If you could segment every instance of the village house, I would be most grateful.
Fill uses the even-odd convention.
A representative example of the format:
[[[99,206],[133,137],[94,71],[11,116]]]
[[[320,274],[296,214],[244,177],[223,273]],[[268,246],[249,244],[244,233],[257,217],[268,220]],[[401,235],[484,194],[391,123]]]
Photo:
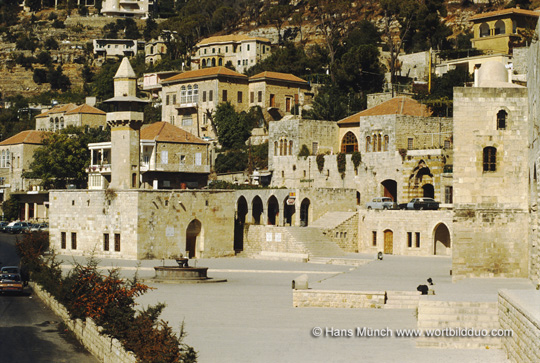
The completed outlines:
[[[72,104],[68,104],[55,107],[40,114],[35,117],[36,121],[36,130],[47,131],[58,131],[66,128],[70,126],[76,127],[87,126],[93,128],[101,127],[102,128],[106,126],[106,113],[103,111],[87,104],[83,104],[79,106]]]
[[[131,17],[138,18],[145,18],[149,17],[152,11],[154,4],[153,0],[128,1],[116,0],[104,0],[102,4],[101,13],[105,16]]]
[[[144,53],[145,49],[145,43],[144,41],[128,39],[93,39],[93,52],[96,57],[101,57],[106,59],[108,57],[113,57],[136,56],[140,52]]]
[[[248,69],[271,55],[271,43],[269,39],[258,37],[251,37],[243,35],[226,35],[222,36],[215,36],[207,38],[196,44],[192,58],[193,69],[200,69],[219,66],[226,66],[228,63],[233,66],[236,71],[243,73]]]

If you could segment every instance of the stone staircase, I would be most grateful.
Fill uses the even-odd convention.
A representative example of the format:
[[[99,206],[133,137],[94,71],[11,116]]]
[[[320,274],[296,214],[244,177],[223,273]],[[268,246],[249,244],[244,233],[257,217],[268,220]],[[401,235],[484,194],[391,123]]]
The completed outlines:
[[[418,308],[420,298],[421,294],[419,291],[387,291],[387,299],[383,309],[414,309]]]
[[[309,255],[310,259],[313,257],[329,257],[344,256],[345,252],[334,242],[330,240],[324,235],[320,229],[313,227],[286,227],[287,230],[297,243],[301,244]]]
[[[322,217],[311,223],[309,227],[317,228],[327,230],[333,229],[337,227],[349,219],[355,216],[358,212],[326,212]]]
[[[418,303],[418,329],[425,331],[429,329],[452,330],[455,332],[457,329],[478,332],[484,329],[489,333],[493,329],[500,329],[497,302],[467,302],[422,300]],[[427,348],[482,349],[502,348],[502,344],[503,338],[486,336],[460,337],[451,337],[447,335],[443,337],[421,337],[416,340],[416,347]]]

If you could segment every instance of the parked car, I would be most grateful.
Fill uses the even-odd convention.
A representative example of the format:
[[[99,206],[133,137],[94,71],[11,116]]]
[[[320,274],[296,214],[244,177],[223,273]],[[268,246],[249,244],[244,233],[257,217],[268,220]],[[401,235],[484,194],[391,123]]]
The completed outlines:
[[[0,224],[0,231],[3,232],[5,231],[5,227],[10,223],[6,221],[1,221]]]
[[[18,266],[3,266],[0,270],[0,274],[6,274],[13,273],[20,274],[20,270]]]
[[[22,279],[20,274],[16,273],[8,273],[0,275],[0,292],[4,293],[5,292],[17,292],[22,293],[24,288]]]
[[[439,202],[435,201],[434,199],[425,197],[420,197],[422,198],[414,198],[408,203],[404,205],[400,204],[400,207],[405,207],[402,209],[413,210],[438,210],[439,208]]]
[[[371,201],[366,204],[367,209],[396,209],[397,207],[396,203],[390,198],[388,197],[377,197],[379,198],[375,198]]]
[[[29,227],[29,232],[36,232],[40,231],[45,232],[43,231],[48,231],[48,223],[38,223],[36,224],[32,224],[30,228]]]
[[[25,222],[12,222],[7,226],[6,227],[6,232],[11,233],[22,233],[29,229],[30,225],[29,223]]]

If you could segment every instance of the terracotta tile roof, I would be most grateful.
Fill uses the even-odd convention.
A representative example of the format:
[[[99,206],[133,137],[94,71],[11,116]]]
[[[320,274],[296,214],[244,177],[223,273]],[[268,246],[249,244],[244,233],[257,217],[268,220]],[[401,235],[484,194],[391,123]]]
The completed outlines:
[[[223,35],[221,36],[215,36],[204,39],[198,43],[197,42],[197,47],[214,43],[240,42],[244,41],[255,40],[271,43],[269,39],[260,37],[252,37],[245,35]]]
[[[189,71],[182,73],[166,79],[162,80],[162,84],[163,83],[180,80],[186,80],[198,78],[203,78],[221,75],[225,75],[237,77],[246,78],[247,80],[247,76],[231,70],[225,67],[212,67],[210,68],[205,68],[197,70]]]
[[[64,113],[74,109],[77,107],[75,104],[69,103],[70,104],[56,106],[47,111],[36,116],[37,117],[43,117],[49,115],[49,114]]]
[[[19,133],[1,142],[0,141],[0,146],[10,145],[23,144],[42,144],[42,139],[47,135],[51,133],[47,131],[27,130]]]
[[[106,115],[106,112],[103,111],[92,106],[85,104],[82,105],[77,107],[65,113],[66,115],[73,114],[91,114]]]
[[[162,121],[143,126],[140,133],[140,140],[153,140],[161,142],[181,143],[198,144],[208,144],[207,142],[186,131],[167,122]]]
[[[266,71],[255,75],[249,78],[251,80],[249,81],[254,81],[258,79],[274,79],[295,82],[299,82],[303,83],[308,84],[308,82],[292,74],[275,72]]]
[[[530,16],[534,17],[538,17],[540,16],[540,12],[534,11],[515,8],[507,8],[509,9],[505,9],[496,11],[494,11],[478,14],[473,16],[468,20],[472,21],[480,19],[488,18],[493,17],[502,16],[510,14],[514,14]]]
[[[414,116],[422,116],[427,117],[431,115],[431,112],[428,107],[409,97],[400,96],[393,98],[378,105],[370,108],[338,121],[338,124],[356,124],[360,122],[360,117],[383,115],[390,115],[394,114]]]

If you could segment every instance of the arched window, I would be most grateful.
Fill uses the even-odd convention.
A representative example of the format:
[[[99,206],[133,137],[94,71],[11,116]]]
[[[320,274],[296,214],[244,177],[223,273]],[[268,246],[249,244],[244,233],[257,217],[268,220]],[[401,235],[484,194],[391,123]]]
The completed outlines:
[[[494,35],[505,34],[505,24],[502,20],[498,20],[495,24],[494,33]]]
[[[480,37],[485,37],[490,36],[490,32],[489,25],[486,23],[484,23],[480,25]]]
[[[58,117],[56,118],[55,119],[55,131],[58,130],[59,130],[59,121]]]
[[[280,150],[279,155],[282,156],[283,154],[283,140],[280,140]]]
[[[6,166],[5,152],[6,151],[2,150],[1,157],[1,161],[0,166],[1,168],[5,168]]]
[[[292,155],[293,153],[293,142],[291,139],[289,142],[289,155]]]
[[[180,98],[180,102],[181,104],[185,104],[186,102],[186,88],[185,86],[181,86]]]
[[[274,156],[277,156],[278,154],[278,143],[276,140],[274,143]]]
[[[492,147],[485,147],[483,150],[483,171],[486,172],[491,172],[496,171],[496,148]]]
[[[389,137],[388,135],[384,135],[383,150],[384,151],[388,151],[389,145]]]
[[[189,85],[188,84],[187,91],[186,103],[191,103],[193,102],[193,98],[192,87],[193,86]]]
[[[382,148],[382,143],[381,136],[379,133],[377,136],[377,151],[380,152]]]
[[[154,54],[154,46],[151,46],[150,49],[150,54]]]
[[[202,61],[202,67],[205,68],[206,66],[206,61],[204,58]]]
[[[497,128],[498,130],[502,130],[506,129],[507,112],[504,110],[500,110],[497,114]]]
[[[54,131],[54,122],[53,118],[50,118],[50,124],[49,129],[50,131]]]
[[[371,150],[371,140],[370,136],[367,136],[366,139],[366,152],[370,152]]]
[[[193,103],[197,103],[198,101],[199,94],[198,93],[198,85],[194,85],[193,88]]]
[[[60,117],[60,129],[64,129],[64,121],[63,117]]]
[[[219,66],[222,66],[223,64],[223,59],[221,58],[219,58],[218,63]]]
[[[358,141],[356,137],[353,132],[349,131],[344,136],[342,140],[341,152],[344,153],[351,153],[357,151],[358,151]]]
[[[286,156],[287,154],[287,141],[286,139],[281,141],[283,141],[283,155]]]
[[[375,152],[377,151],[377,135],[372,135],[372,151]]]
[[[212,67],[215,67],[216,65],[215,58],[212,58]]]
[[[512,33],[517,34],[517,24],[515,20],[513,20],[512,23]]]

